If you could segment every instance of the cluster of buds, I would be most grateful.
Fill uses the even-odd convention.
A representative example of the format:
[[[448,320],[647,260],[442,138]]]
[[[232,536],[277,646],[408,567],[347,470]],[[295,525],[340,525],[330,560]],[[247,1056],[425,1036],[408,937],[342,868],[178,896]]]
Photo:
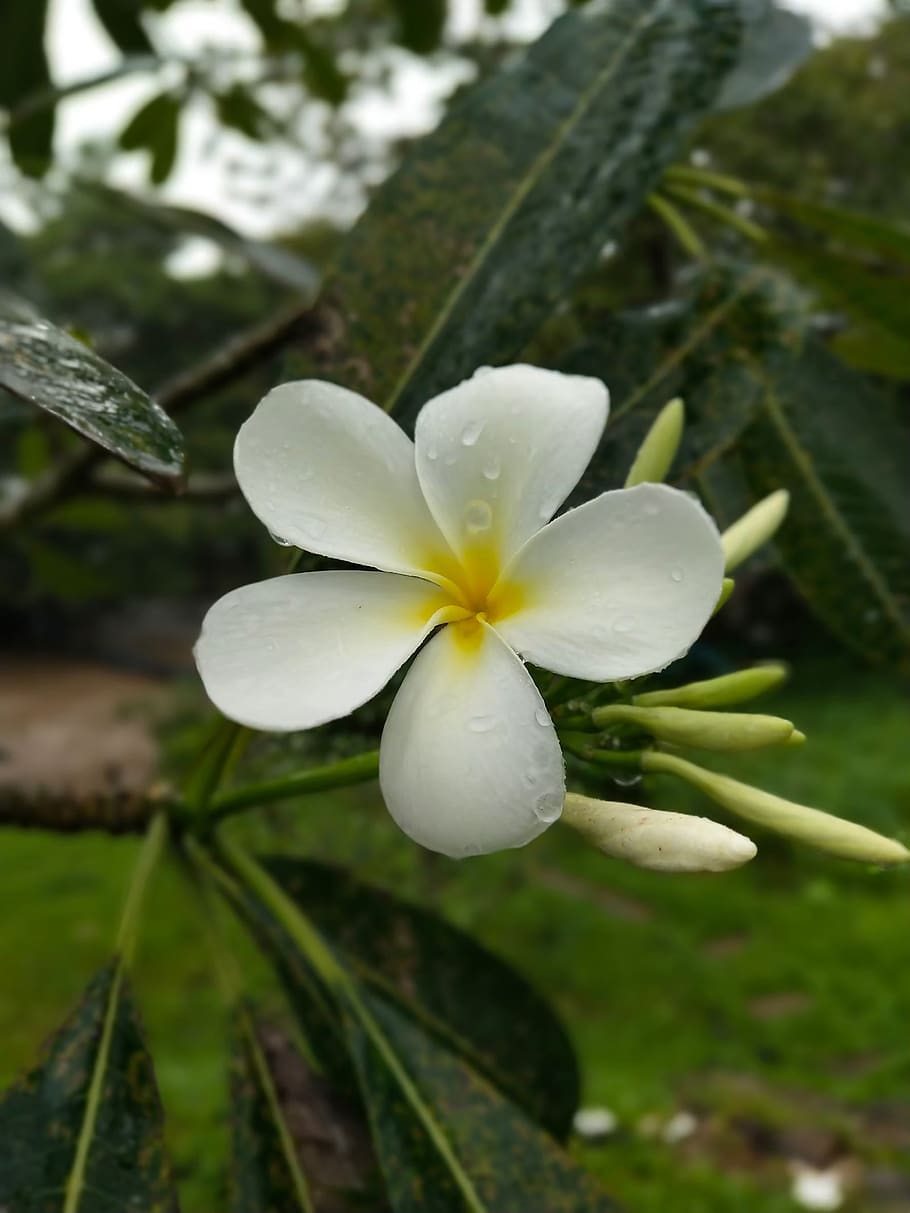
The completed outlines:
[[[563,679],[553,681],[546,696],[565,752],[573,756],[589,773],[606,772],[622,785],[649,774],[668,775],[685,781],[730,814],[832,855],[876,865],[895,865],[910,860],[907,847],[864,826],[797,803],[703,767],[678,754],[679,748],[723,752],[801,745],[806,739],[791,721],[770,715],[728,710],[779,687],[789,675],[786,665],[769,662],[703,681],[654,690],[637,691],[632,683],[590,687]],[[605,853],[651,870],[679,872],[720,871],[738,867],[756,855],[755,843],[733,830],[712,820],[568,793],[561,820]],[[760,501],[721,535],[727,575],[772,538],[788,512],[788,494],[780,489]],[[627,487],[646,482],[662,482],[670,470],[684,431],[683,401],[673,400],[661,411],[643,442],[626,480]],[[716,610],[726,601],[735,584],[728,575]]]

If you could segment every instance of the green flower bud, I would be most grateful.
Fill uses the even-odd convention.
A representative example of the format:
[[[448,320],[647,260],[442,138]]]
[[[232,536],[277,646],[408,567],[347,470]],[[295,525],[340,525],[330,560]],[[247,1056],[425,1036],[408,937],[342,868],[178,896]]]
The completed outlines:
[[[725,569],[728,573],[740,565],[765,543],[771,539],[785,518],[789,504],[789,493],[785,490],[777,490],[761,500],[722,534],[721,540],[725,556]]]
[[[664,872],[715,872],[733,869],[751,860],[756,855],[756,847],[750,840],[725,826],[705,818],[651,809],[631,804],[602,801],[571,793],[566,796],[561,821],[578,831],[589,842],[604,853],[650,870]]]
[[[810,807],[798,804],[731,778],[702,768],[674,755],[650,750],[642,756],[642,770],[678,775],[731,812],[780,834],[839,857],[879,865],[899,864],[910,860],[910,851],[899,842],[888,838],[868,828]]]
[[[592,720],[600,729],[618,722],[636,725],[661,740],[676,745],[719,751],[751,750],[787,742],[795,728],[791,721],[767,715],[702,711],[670,706],[647,707],[623,704],[612,704],[593,710]]]
[[[626,479],[625,487],[631,487],[645,482],[660,483],[664,481],[678,451],[683,431],[685,415],[683,401],[677,398],[665,405],[652,424],[641,445]]]
[[[642,693],[633,697],[633,704],[644,707],[661,706],[672,706],[704,709],[733,705],[756,697],[781,685],[789,675],[788,667],[781,663],[767,663],[706,680],[671,688]]]
[[[717,614],[727,602],[731,595],[735,586],[734,578],[724,577],[722,581],[721,591],[712,613],[712,616]]]

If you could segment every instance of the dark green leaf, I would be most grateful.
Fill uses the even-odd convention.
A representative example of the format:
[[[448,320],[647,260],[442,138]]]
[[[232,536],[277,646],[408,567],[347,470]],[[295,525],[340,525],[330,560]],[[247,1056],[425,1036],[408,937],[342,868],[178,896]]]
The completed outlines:
[[[178,146],[181,111],[179,100],[170,92],[162,92],[140,107],[121,133],[119,143],[124,150],[146,150],[151,153],[150,178],[154,184],[160,184],[169,176],[175,162]]]
[[[714,109],[725,110],[750,105],[784,85],[813,51],[812,24],[806,17],[778,7],[772,0],[741,0],[745,30],[740,58],[734,69],[725,79]]]
[[[93,0],[94,11],[107,32],[119,48],[127,54],[152,52],[153,48],[141,20],[142,0]]]
[[[474,1213],[615,1213],[616,1207],[591,1176],[575,1164],[561,1148],[483,1079],[393,1004],[376,993],[360,989],[359,1010],[346,1013],[345,1022],[390,1200],[396,1213],[448,1213],[469,1208]]]
[[[275,1025],[256,1022],[244,1008],[237,1011],[232,1048],[232,1164],[234,1213],[263,1213],[267,1210],[333,1213],[362,1210],[369,1196],[369,1208],[379,1213],[384,1206],[368,1129],[359,1108],[338,1095],[310,1066],[285,1032]]]
[[[28,97],[49,88],[51,83],[44,41],[48,0],[0,3],[0,108],[12,109]],[[26,173],[39,176],[47,167],[52,148],[55,114],[54,105],[49,105],[31,113],[28,117],[12,125],[9,134],[11,152],[18,166]]]
[[[276,857],[266,862],[267,869],[338,950],[350,958],[361,978],[399,999],[407,1009],[466,1057],[534,1118],[561,1139],[567,1135],[578,1102],[579,1080],[573,1049],[560,1022],[539,995],[517,973],[469,937],[440,918],[359,881],[345,870],[308,861]]]
[[[480,363],[511,360],[608,240],[617,238],[712,99],[736,52],[740,29],[736,0],[618,0],[606,9],[580,9],[563,15],[520,61],[466,94],[432,135],[418,143],[399,171],[382,188],[345,243],[326,297],[336,303],[346,328],[338,343],[334,372],[403,417],[410,417],[427,397],[470,374]]]
[[[339,104],[345,98],[347,91],[347,78],[338,67],[331,54],[314,39],[302,23],[285,19],[278,11],[274,0],[241,0],[242,6],[258,28],[267,48],[280,51],[290,50],[299,54],[303,60],[306,83],[313,93],[334,105]]]
[[[910,380],[910,342],[905,335],[899,336],[889,330],[870,324],[852,326],[832,340],[831,348],[841,359],[853,368],[873,374],[903,380]]]
[[[862,377],[850,372],[818,344],[809,343],[802,353],[778,356],[765,366],[766,386],[764,405],[740,447],[745,469],[757,495],[782,487],[791,491],[791,509],[776,541],[789,574],[814,611],[849,648],[900,669],[910,669],[910,485],[906,462],[908,435],[890,400],[877,394]]]
[[[0,1106],[0,1207],[12,1213],[57,1213],[65,1205],[75,1213],[124,1213],[132,1208],[147,1213],[170,1213],[178,1207],[164,1150],[162,1113],[150,1057],[143,1042],[133,1004],[121,968],[112,962],[90,984],[77,1008],[50,1042],[43,1061],[9,1090]]]
[[[910,264],[910,228],[863,213],[835,206],[764,186],[749,186],[750,195],[770,209],[787,216],[851,249],[886,256],[895,254]]]
[[[572,500],[583,501],[604,490],[621,486],[640,444],[660,409],[674,396],[683,396],[686,408],[686,427],[681,450],[671,473],[676,482],[696,476],[733,445],[760,406],[764,390],[761,361],[800,332],[779,276],[758,266],[745,270],[719,267],[704,276],[686,297],[651,309],[618,315],[608,324],[602,339],[580,346],[565,361],[563,370],[602,377],[611,390],[611,415],[602,441]]]
[[[441,41],[447,14],[447,0],[388,0],[398,16],[399,26],[398,40],[407,48],[419,54],[427,54],[438,48]]]
[[[0,293],[0,385],[14,395],[53,414],[76,431],[153,480],[171,486],[181,481],[183,453],[181,434],[160,407],[126,377],[79,342],[39,317],[24,302]]]
[[[216,111],[222,124],[238,131],[253,140],[261,140],[268,129],[268,116],[249,91],[239,84],[215,96]]]

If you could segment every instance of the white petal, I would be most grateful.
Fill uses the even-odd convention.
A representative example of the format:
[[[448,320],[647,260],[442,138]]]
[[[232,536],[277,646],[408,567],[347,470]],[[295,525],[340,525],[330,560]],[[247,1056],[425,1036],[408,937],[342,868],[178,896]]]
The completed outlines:
[[[309,380],[284,384],[269,392],[237,434],[234,452],[235,471],[241,488],[254,512],[276,537],[309,551],[394,572],[419,573],[434,563],[434,552],[447,548],[427,508],[416,477],[413,443],[393,420],[362,396],[327,382]]]
[[[504,562],[555,513],[577,482],[599,442],[607,416],[608,394],[604,384],[597,379],[566,375],[524,364],[484,370],[424,405],[416,422],[417,473],[430,509],[454,551],[469,563],[477,548],[489,552],[495,564]]]
[[[447,599],[434,585],[413,578],[377,572],[352,570],[293,574],[236,589],[217,601],[207,613],[195,651],[196,664],[210,699],[229,718],[257,729],[276,731],[307,729],[345,715],[375,695],[428,634]]]
[[[379,778],[385,802],[399,827],[422,846],[458,858],[526,844],[560,815],[565,793],[564,768],[558,740],[539,692],[519,659],[489,627],[472,623],[447,626],[419,653],[395,699],[382,734]]]
[[[634,677],[660,669],[686,653],[711,616],[721,588],[724,558],[716,526],[698,502],[685,493],[663,485],[647,484],[607,493],[559,517],[528,542],[504,576],[503,604],[514,603],[513,611],[500,619],[493,610],[496,629],[526,659],[557,673],[598,681]]]

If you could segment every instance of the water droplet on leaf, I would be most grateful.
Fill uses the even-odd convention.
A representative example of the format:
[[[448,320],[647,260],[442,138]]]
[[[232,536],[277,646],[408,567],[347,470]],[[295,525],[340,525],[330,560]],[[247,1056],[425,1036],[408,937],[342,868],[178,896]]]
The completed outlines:
[[[488,530],[492,523],[492,508],[487,501],[480,499],[475,499],[467,503],[464,513],[464,524],[469,533],[476,534]]]

